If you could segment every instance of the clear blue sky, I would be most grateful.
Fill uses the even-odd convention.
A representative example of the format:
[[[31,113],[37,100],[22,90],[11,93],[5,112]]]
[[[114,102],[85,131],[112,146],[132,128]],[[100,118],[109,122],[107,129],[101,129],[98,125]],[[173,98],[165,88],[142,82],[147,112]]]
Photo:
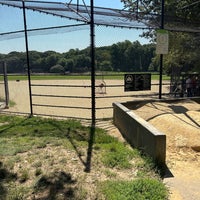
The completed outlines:
[[[44,35],[32,36],[28,38],[29,44],[29,50],[35,50],[43,52],[49,50],[60,52],[65,52],[71,49],[76,49],[74,48],[82,49],[88,47],[90,44],[90,33],[89,29],[85,29],[66,33],[60,33],[48,35]],[[126,40],[134,41],[138,40],[142,44],[149,42],[145,39],[138,36],[143,32],[140,30],[133,30],[117,28],[96,27],[95,35],[96,45],[97,47],[102,46],[112,45],[114,43],[120,42]],[[0,5],[0,18],[1,20],[0,33],[6,32],[10,31],[23,30],[23,15],[21,9],[14,8]],[[27,11],[27,28],[38,28],[52,26],[65,25],[69,25],[75,22],[69,20],[58,17],[55,17],[48,15],[30,11]],[[12,51],[25,51],[25,45],[24,38],[16,38],[12,39],[0,41],[0,53],[8,53]],[[118,0],[94,0],[94,6],[115,8],[122,9],[124,5]],[[90,0],[85,0],[85,2],[88,6],[90,4]],[[69,0],[65,1],[60,0],[53,0],[60,2],[69,2]],[[73,0],[73,4],[77,2],[77,0]],[[79,3],[82,3],[82,0],[79,0]]]

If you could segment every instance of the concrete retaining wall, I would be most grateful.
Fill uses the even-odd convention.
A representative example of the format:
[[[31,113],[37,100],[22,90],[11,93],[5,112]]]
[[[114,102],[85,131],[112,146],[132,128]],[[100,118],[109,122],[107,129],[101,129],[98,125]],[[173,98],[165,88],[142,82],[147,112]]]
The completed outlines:
[[[166,156],[166,135],[159,131],[150,124],[127,108],[123,105],[119,103],[113,103],[113,107],[114,111],[113,114],[113,118],[115,126],[119,129],[124,138],[133,146],[137,148],[152,157],[154,161],[158,162],[160,164],[165,164]]]

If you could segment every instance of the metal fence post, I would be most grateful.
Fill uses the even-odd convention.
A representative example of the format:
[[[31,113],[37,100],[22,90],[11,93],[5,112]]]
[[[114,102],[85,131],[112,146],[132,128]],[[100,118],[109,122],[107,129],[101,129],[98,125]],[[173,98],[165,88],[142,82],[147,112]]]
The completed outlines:
[[[5,93],[5,104],[6,102],[5,108],[9,108],[9,90],[8,85],[7,70],[7,66],[5,60],[3,63],[3,67],[4,79]]]
[[[26,52],[27,64],[28,78],[29,90],[30,106],[30,116],[34,115],[33,114],[32,96],[31,87],[30,69],[29,53],[28,42],[27,30],[26,17],[25,4],[24,0],[22,2],[23,7],[23,11],[24,25],[25,38]]]
[[[159,99],[163,98],[162,97],[162,82],[163,68],[163,54],[160,54],[160,71],[159,86]],[[163,29],[164,29],[164,14],[165,10],[164,9],[165,2],[166,1],[162,0],[161,5],[161,24],[160,28]]]
[[[91,9],[91,13],[90,28],[91,45],[90,49],[91,53],[91,88],[92,104],[92,126],[95,127],[96,115],[95,106],[96,108],[95,101],[95,37],[94,20],[94,2],[95,1],[91,0],[90,4]]]

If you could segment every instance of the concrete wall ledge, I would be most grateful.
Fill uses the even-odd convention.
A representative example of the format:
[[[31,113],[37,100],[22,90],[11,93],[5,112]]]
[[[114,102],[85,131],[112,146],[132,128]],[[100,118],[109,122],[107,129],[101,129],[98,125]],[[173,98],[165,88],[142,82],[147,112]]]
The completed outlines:
[[[166,157],[166,135],[163,133],[157,130],[156,128],[140,117],[126,107],[120,103],[115,102],[114,104],[113,102],[113,117],[114,123],[128,143],[134,147],[137,148],[142,151],[146,154],[150,156],[155,161],[159,164],[165,165]]]

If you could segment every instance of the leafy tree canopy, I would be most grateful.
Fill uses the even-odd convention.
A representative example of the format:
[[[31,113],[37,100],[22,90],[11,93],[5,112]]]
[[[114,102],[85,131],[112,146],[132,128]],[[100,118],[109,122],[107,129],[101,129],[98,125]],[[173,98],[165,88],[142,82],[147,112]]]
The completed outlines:
[[[133,42],[127,41],[117,43],[110,46],[99,47],[95,49],[95,58],[96,70],[103,71],[148,71],[151,61],[154,56],[155,49],[155,45],[151,44],[142,45],[137,41]],[[31,51],[29,52],[30,66],[32,72],[37,73],[47,73],[52,72],[57,73],[72,72],[79,73],[86,72],[90,71],[91,64],[90,53],[90,48],[86,48],[81,50],[77,49],[71,49],[67,52],[63,53],[59,53],[54,51],[49,51],[43,52]],[[0,61],[7,60],[8,73],[25,73],[27,68],[26,63],[26,53],[22,52],[12,52],[6,55],[0,54]]]
[[[138,19],[142,20],[146,19],[149,25],[153,24],[154,26],[159,27],[160,25],[161,7],[161,3],[164,2],[164,6],[165,10],[164,15],[164,27],[169,30],[169,34],[170,38],[169,43],[169,54],[165,56],[164,65],[166,72],[170,72],[172,67],[177,67],[181,68],[184,72],[191,71],[200,71],[200,65],[199,60],[200,48],[199,50],[200,42],[200,34],[199,30],[200,22],[200,11],[199,13],[200,5],[200,1],[196,0],[183,0],[181,1],[177,0],[173,1],[169,0],[161,1],[163,0],[121,0],[124,4],[125,8],[131,11],[134,15],[138,15]],[[155,42],[156,36],[155,30],[151,31],[144,32],[143,35],[145,37],[151,38],[151,40]],[[151,62],[151,68],[154,68],[159,65],[157,55]]]

